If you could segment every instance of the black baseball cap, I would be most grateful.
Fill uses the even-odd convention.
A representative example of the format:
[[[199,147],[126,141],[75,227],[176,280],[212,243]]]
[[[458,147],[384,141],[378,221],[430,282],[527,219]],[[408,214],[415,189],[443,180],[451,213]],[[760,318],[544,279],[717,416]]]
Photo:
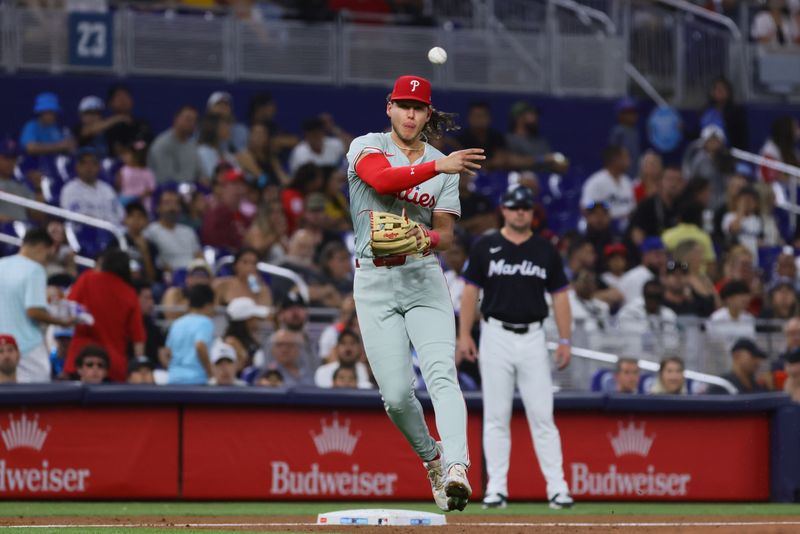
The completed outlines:
[[[724,285],[720,291],[720,297],[724,300],[730,297],[738,295],[745,295],[750,294],[750,290],[746,283],[741,281],[735,280],[731,281]]]
[[[155,366],[151,360],[147,357],[143,355],[138,356],[129,360],[128,373],[136,372],[142,368],[145,367],[151,370],[151,371],[155,369]]]
[[[535,201],[533,194],[530,189],[524,186],[518,186],[506,192],[502,198],[502,205],[506,208],[526,208],[528,209],[533,208]]]
[[[286,297],[280,304],[280,309],[284,310],[294,306],[308,307],[305,301],[302,296],[295,292],[290,292]]]
[[[749,352],[754,356],[760,358],[765,359],[769,356],[765,352],[760,349],[752,339],[746,338],[739,338],[734,344],[731,350],[732,353],[741,350],[745,350]]]
[[[800,362],[800,348],[797,348],[788,352],[784,357],[785,363],[796,363]]]

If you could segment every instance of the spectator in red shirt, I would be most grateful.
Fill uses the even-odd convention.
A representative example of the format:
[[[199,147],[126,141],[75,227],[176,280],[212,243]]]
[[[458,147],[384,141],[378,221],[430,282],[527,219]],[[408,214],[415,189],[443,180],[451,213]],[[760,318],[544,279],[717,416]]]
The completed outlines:
[[[231,251],[235,251],[241,248],[243,239],[251,222],[251,217],[247,216],[241,212],[240,207],[245,194],[244,176],[239,169],[231,169],[224,174],[214,190],[214,196],[204,216],[201,233],[202,240],[204,244]]]
[[[305,210],[305,199],[308,194],[312,192],[320,191],[323,186],[323,176],[319,167],[312,163],[308,163],[299,167],[295,173],[288,187],[282,192],[281,199],[284,211],[286,215],[289,236],[298,228]]]
[[[138,296],[131,285],[130,260],[126,253],[112,248],[100,257],[100,271],[86,271],[78,279],[70,291],[69,298],[83,305],[94,318],[94,325],[77,325],[66,361],[65,369],[67,373],[76,373],[76,358],[83,348],[89,345],[99,345],[107,351],[109,356],[108,380],[115,382],[125,382],[127,378],[128,364],[128,344],[133,343],[135,356],[143,355],[146,336]]]

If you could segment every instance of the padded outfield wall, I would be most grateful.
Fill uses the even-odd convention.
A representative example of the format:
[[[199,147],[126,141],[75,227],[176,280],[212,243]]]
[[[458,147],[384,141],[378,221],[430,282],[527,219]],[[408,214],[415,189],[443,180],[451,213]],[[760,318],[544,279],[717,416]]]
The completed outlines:
[[[98,386],[58,385],[4,387],[0,393],[0,497],[10,499],[345,500],[427,500],[430,491],[423,467],[384,413],[376,391],[335,392],[307,389]],[[800,408],[781,394],[745,396],[642,397],[599,394],[557,394],[556,419],[562,435],[566,478],[577,499],[607,501],[793,501],[800,486]],[[525,417],[518,402],[512,422],[512,452],[508,491],[518,500],[544,500],[546,487],[538,469]],[[482,495],[481,394],[466,394],[469,411],[468,435],[476,499]],[[435,427],[428,398],[422,397],[431,428]]]

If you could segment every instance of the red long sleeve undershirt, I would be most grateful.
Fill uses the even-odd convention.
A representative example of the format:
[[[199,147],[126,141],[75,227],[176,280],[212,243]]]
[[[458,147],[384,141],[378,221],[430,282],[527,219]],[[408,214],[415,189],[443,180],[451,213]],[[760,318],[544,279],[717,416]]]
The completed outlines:
[[[399,167],[392,167],[385,155],[377,153],[370,153],[360,159],[355,168],[356,172],[361,179],[372,187],[380,194],[389,194],[401,192],[416,186],[434,177],[438,174],[435,168],[435,161],[414,165]]]

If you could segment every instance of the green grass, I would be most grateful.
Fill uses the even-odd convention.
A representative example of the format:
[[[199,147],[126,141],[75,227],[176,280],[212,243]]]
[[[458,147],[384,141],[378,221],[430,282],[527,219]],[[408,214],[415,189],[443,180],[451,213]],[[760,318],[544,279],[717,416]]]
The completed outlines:
[[[269,516],[284,515],[306,516],[307,521],[315,521],[317,513],[347,509],[370,508],[396,508],[435,512],[439,511],[433,503],[405,502],[382,503],[378,502],[321,503],[317,502],[301,503],[266,502],[122,502],[6,501],[0,503],[0,516],[9,517],[86,516],[233,516],[245,515],[265,517],[265,521],[269,521]],[[752,503],[616,503],[578,502],[575,508],[567,512],[550,510],[544,503],[511,503],[507,509],[487,511],[481,509],[479,503],[472,503],[464,513],[486,515],[551,515],[555,516],[608,515],[800,515],[800,504]],[[459,513],[452,513],[447,516],[457,521]]]

